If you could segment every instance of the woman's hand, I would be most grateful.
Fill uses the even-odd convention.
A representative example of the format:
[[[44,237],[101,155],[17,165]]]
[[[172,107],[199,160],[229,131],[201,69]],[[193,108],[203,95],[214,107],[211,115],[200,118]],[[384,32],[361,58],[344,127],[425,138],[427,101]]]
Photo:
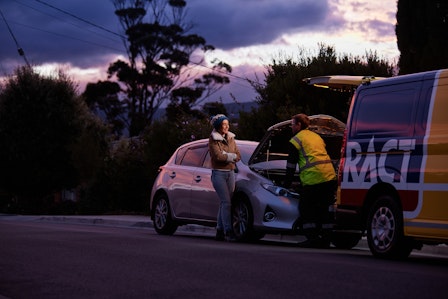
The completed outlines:
[[[227,153],[227,162],[238,162],[236,161],[237,159],[237,155],[234,153]]]

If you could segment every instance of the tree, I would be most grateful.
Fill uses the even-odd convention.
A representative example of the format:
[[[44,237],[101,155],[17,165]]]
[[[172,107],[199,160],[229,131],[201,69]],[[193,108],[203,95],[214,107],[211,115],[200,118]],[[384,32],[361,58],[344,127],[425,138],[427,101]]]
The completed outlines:
[[[158,173],[156,168],[153,172],[149,170],[148,163],[148,157],[144,153],[144,141],[138,137],[124,138],[113,142],[103,165],[99,170],[95,180],[84,189],[85,193],[79,202],[79,212],[86,214],[95,214],[109,212],[140,212],[147,211],[150,194],[150,187],[153,183],[150,179],[154,173]]]
[[[240,116],[238,136],[243,139],[258,140],[262,137],[268,127],[280,121],[286,120],[296,113],[316,114],[329,114],[343,121],[347,118],[350,94],[342,92],[336,93],[328,89],[321,89],[312,87],[303,82],[304,78],[316,76],[336,74],[387,77],[393,76],[393,66],[384,59],[379,58],[375,52],[368,52],[363,58],[349,55],[338,55],[333,47],[320,44],[317,55],[312,55],[301,49],[297,60],[290,57],[282,57],[273,60],[272,64],[266,67],[265,83],[253,82],[252,85],[257,93],[258,108],[254,109],[250,112],[241,112]]]
[[[223,114],[227,115],[228,114],[226,108],[222,102],[208,102],[203,105],[203,109],[202,109],[206,116],[207,115],[211,117],[211,116],[219,114]]]
[[[0,93],[0,157],[0,188],[25,200],[32,206],[39,208],[38,202],[44,197],[62,189],[70,189],[94,177],[96,166],[102,163],[107,145],[105,141],[106,130],[104,126],[93,116],[84,103],[76,95],[76,89],[74,83],[60,71],[55,77],[45,77],[34,72],[31,67],[21,67],[16,70],[14,75],[9,78]]]
[[[142,135],[142,137],[145,142],[145,152],[148,159],[149,166],[147,170],[150,173],[154,175],[152,179],[154,179],[159,167],[164,164],[173,153],[177,147],[188,142],[209,137],[212,127],[209,122],[208,118],[202,118],[198,119],[186,114],[181,114],[175,123],[165,119],[154,121],[154,122],[150,130],[146,130]]]
[[[444,68],[448,68],[448,2],[445,0],[429,0],[423,1],[403,0],[399,0],[397,6],[397,22],[396,29],[397,43],[400,54],[398,65],[400,74],[405,74]]]
[[[104,81],[98,81],[96,84],[88,83],[83,94],[84,99],[90,110],[99,115],[103,114],[103,116],[110,127],[111,133],[117,136],[120,136],[127,123],[127,119],[124,114],[125,112],[125,108],[123,102],[119,100],[118,95],[120,91],[120,87],[116,82]]]
[[[121,94],[118,98],[123,101],[129,122],[128,129],[130,136],[135,136],[141,133],[143,129],[151,124],[158,109],[167,101],[180,101],[184,105],[192,106],[199,103],[217,91],[223,84],[227,84],[229,80],[225,74],[231,73],[231,67],[227,64],[217,60],[212,62],[211,70],[197,69],[197,66],[204,62],[204,53],[214,50],[213,46],[207,44],[204,38],[195,34],[188,34],[193,27],[186,23],[186,1],[180,0],[113,0],[117,15],[124,30],[127,38],[124,42],[128,53],[128,61],[118,60],[111,64],[108,70],[109,80],[117,79],[121,88]]]

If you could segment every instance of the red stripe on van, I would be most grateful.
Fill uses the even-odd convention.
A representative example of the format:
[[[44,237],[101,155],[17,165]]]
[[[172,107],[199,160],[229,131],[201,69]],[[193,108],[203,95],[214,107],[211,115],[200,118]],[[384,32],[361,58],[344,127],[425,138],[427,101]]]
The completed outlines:
[[[419,192],[415,190],[398,190],[398,191],[401,201],[402,206],[404,211],[413,211],[417,208],[418,202],[418,194]]]
[[[358,206],[362,206],[363,203],[367,193],[367,189],[353,189],[341,188],[341,202],[340,204],[344,206],[354,206],[354,207]]]
[[[341,205],[345,206],[349,206],[358,207],[362,206],[367,195],[368,190],[364,189],[341,189]],[[412,190],[397,190],[399,196],[401,200],[401,204],[403,208],[403,211],[413,211],[417,208],[418,200],[418,191]]]

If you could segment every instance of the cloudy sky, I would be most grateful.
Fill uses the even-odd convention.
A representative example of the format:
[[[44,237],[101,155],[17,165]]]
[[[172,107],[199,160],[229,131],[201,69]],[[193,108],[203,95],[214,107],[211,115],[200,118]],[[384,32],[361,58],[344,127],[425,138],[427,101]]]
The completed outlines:
[[[217,48],[207,59],[218,58],[230,64],[233,68],[232,83],[218,94],[225,101],[229,101],[231,92],[241,102],[252,101],[255,95],[252,88],[243,78],[253,79],[257,77],[262,80],[266,65],[269,65],[273,58],[281,56],[294,57],[300,48],[315,53],[319,43],[334,46],[337,52],[362,56],[368,51],[376,51],[380,57],[396,62],[399,56],[394,29],[396,18],[396,0],[391,0],[191,0],[187,0],[188,18],[195,26],[191,31],[204,37],[208,42]],[[61,66],[70,74],[79,85],[79,91],[83,91],[86,83],[106,79],[105,73],[108,65],[120,57],[125,57],[126,53],[119,36],[123,34],[111,0],[0,0],[0,76],[11,74],[13,69],[25,63],[24,58],[19,55],[17,49],[22,48],[29,63],[40,66],[42,71]]]

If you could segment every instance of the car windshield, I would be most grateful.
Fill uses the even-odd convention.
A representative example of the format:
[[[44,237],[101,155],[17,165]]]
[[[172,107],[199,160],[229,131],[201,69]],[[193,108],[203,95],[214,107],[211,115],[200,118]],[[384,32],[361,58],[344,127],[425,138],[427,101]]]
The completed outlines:
[[[257,143],[253,143],[255,144],[239,144],[238,147],[239,150],[241,155],[241,161],[246,165],[248,165],[248,162],[257,145]]]

